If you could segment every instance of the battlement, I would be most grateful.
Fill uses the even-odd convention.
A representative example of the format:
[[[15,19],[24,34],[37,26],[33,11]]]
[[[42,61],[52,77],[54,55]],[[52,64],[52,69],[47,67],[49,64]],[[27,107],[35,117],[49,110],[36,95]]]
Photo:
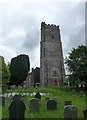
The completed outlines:
[[[41,25],[41,27],[54,27],[59,29],[59,25],[51,24],[47,24],[44,22],[42,22]]]

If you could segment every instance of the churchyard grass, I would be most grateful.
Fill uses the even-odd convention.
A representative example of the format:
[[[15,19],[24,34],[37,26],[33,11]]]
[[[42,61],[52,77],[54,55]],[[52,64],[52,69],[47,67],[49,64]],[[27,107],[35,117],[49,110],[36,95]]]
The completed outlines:
[[[15,92],[13,91],[18,92],[37,92],[52,93],[52,95],[44,96],[41,97],[40,105],[40,109],[39,112],[30,113],[29,108],[29,99],[34,98],[34,96],[26,96],[27,101],[25,103],[26,107],[25,118],[63,118],[64,114],[63,113],[64,101],[67,100],[71,100],[73,105],[77,107],[78,111],[78,118],[83,118],[83,113],[82,111],[85,107],[85,97],[84,93],[82,96],[80,92],[71,91],[71,87],[52,87],[54,88],[47,87],[49,88],[40,89],[40,88],[28,90],[15,90],[11,91],[11,90],[5,92]],[[49,99],[56,97],[58,99],[57,104],[57,108],[58,106],[57,110],[52,111],[48,111],[46,105],[46,103],[45,98],[47,97],[51,98]],[[10,104],[7,100],[6,105],[2,107],[2,114],[3,118],[8,118],[8,108]]]

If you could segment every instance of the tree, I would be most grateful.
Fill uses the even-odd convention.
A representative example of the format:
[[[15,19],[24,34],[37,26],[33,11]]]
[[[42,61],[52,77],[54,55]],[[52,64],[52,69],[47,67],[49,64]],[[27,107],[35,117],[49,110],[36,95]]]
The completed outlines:
[[[10,74],[9,70],[8,65],[6,65],[4,58],[5,57],[0,56],[0,80],[2,81],[0,81],[2,85],[7,85],[7,83],[8,83],[10,78]]]
[[[67,58],[65,63],[67,64],[68,68],[68,69],[70,73],[69,79],[73,82],[79,82],[77,81],[84,82],[85,82],[85,86],[87,86],[87,46],[85,46],[81,45],[81,46],[76,47],[78,48],[72,48],[74,49],[70,52],[72,53],[69,53],[69,58]]]
[[[21,84],[25,81],[29,70],[30,70],[30,66],[29,57],[26,55],[18,55],[18,56],[11,59],[10,70],[11,76],[10,81],[10,85],[17,85]]]

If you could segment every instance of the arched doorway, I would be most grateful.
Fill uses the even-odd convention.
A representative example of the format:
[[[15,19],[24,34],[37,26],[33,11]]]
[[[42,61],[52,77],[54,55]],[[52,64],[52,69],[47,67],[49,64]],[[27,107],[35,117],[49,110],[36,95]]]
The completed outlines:
[[[58,81],[56,80],[54,80],[53,83],[53,85],[57,86],[58,85]]]

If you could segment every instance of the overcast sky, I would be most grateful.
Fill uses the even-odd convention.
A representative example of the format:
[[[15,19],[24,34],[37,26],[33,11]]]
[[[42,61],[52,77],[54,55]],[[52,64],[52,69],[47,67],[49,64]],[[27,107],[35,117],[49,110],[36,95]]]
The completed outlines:
[[[70,2],[69,2],[65,0],[61,0],[61,2],[58,1],[60,0],[0,0],[0,55],[2,55],[5,59],[6,62],[11,61],[11,58],[15,57],[20,54],[24,54],[29,55],[29,56],[31,67],[39,67],[40,65],[40,48],[41,32],[40,30],[41,26],[41,22],[43,21],[47,24],[54,24],[59,25],[61,34],[61,38],[63,50],[63,54],[64,58],[72,49],[73,48],[85,43],[85,2],[81,2],[81,0],[75,0],[77,2],[72,2],[74,0],[69,0]]]

